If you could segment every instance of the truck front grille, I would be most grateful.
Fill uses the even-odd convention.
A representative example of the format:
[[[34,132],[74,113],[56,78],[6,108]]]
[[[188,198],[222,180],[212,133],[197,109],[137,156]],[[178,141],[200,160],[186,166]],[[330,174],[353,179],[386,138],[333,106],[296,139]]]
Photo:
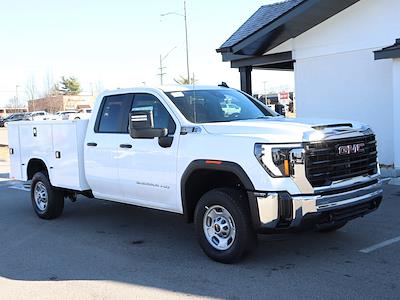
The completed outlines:
[[[313,187],[327,186],[336,181],[366,175],[374,175],[377,171],[377,153],[375,135],[367,135],[354,138],[350,138],[326,141],[313,142],[307,143],[305,147],[306,151],[306,174],[307,178]],[[343,153],[339,154],[340,150],[349,146],[349,153]],[[359,149],[355,149],[357,145],[361,145]]]

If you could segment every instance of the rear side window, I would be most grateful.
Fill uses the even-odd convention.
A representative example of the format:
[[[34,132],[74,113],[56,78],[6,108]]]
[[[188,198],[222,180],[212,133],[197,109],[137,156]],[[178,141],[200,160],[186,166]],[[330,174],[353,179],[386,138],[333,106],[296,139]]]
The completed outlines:
[[[97,128],[96,132],[103,133],[124,133],[127,129],[122,129],[122,125],[125,118],[126,113],[129,112],[132,100],[132,94],[122,94],[120,95],[116,95],[108,96],[104,97],[102,105],[100,118],[98,120]]]

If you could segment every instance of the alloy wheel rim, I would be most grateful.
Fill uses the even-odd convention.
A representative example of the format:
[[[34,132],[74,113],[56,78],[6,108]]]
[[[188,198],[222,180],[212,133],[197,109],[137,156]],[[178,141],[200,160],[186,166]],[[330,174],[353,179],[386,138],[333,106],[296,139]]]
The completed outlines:
[[[35,203],[37,208],[42,212],[46,210],[48,205],[48,195],[47,190],[45,186],[42,182],[37,182],[35,186],[34,193],[34,197]]]

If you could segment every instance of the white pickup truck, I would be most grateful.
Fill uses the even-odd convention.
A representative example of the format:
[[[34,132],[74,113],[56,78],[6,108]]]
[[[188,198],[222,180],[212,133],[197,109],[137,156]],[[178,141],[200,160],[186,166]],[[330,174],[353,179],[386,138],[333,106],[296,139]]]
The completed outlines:
[[[240,91],[225,87],[193,86],[172,86],[174,87],[121,89],[103,93],[97,98],[91,118],[87,120],[16,122],[9,125],[9,143],[11,158],[11,177],[23,181],[31,180],[31,197],[34,210],[40,218],[51,219],[62,215],[65,197],[76,201],[76,194],[183,214],[189,223],[194,221],[198,240],[203,251],[214,260],[226,263],[236,262],[256,244],[257,233],[287,232],[305,228],[313,228],[323,232],[336,230],[352,219],[363,216],[377,209],[381,202],[383,193],[377,157],[375,136],[368,126],[355,122],[286,119],[276,114],[259,101]],[[238,109],[232,110],[223,109],[229,105]]]

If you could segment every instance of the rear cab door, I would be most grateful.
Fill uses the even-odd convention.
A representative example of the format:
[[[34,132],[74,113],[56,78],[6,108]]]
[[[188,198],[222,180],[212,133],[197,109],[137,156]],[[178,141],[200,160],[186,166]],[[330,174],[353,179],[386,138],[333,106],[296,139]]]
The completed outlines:
[[[89,123],[84,144],[85,170],[86,178],[92,190],[94,196],[98,198],[119,201],[124,201],[124,196],[119,182],[118,167],[119,146],[124,139],[125,129],[122,128],[125,116],[129,112],[132,102],[133,95],[130,93],[120,93],[122,94],[105,95],[96,105],[97,117],[91,119]]]

